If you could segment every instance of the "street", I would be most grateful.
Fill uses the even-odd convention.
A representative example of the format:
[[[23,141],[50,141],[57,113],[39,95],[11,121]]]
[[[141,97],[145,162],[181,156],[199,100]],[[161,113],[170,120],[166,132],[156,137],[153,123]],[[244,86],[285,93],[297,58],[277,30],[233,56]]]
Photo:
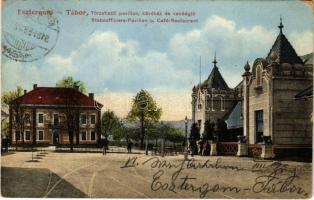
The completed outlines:
[[[163,157],[146,156],[142,154],[126,154],[110,153],[104,156],[100,153],[56,153],[51,151],[44,153],[34,153],[36,161],[32,160],[32,152],[13,152],[2,156],[1,192],[3,197],[53,197],[130,198],[310,198],[312,185],[311,180],[312,176],[311,163],[307,163],[287,161],[280,162],[259,160],[255,161],[251,158],[226,157],[228,156],[205,157],[195,156],[189,161],[183,161],[183,155]]]

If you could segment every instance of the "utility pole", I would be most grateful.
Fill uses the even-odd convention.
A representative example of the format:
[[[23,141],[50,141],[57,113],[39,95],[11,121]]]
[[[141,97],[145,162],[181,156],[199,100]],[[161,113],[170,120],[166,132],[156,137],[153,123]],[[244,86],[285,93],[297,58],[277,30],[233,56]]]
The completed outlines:
[[[188,142],[187,135],[188,129],[187,131],[188,127],[188,119],[186,115],[185,119],[184,123],[185,121],[185,139],[184,154],[184,159],[187,160],[188,160]]]

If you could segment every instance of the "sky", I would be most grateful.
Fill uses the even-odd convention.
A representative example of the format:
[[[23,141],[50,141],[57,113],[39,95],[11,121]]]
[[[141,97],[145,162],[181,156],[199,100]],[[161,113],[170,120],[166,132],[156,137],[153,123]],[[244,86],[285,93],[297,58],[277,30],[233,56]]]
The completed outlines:
[[[151,93],[163,110],[162,120],[182,120],[186,115],[191,118],[191,90],[199,81],[200,63],[199,59],[201,55],[201,79],[205,80],[213,67],[212,62],[216,51],[219,70],[230,88],[235,87],[241,80],[244,66],[246,62],[253,63],[256,58],[266,57],[279,32],[278,26],[281,15],[284,27],[283,32],[292,44],[299,56],[313,52],[313,14],[309,6],[300,1],[160,1],[100,1],[95,0],[87,1],[72,0],[64,1],[46,1],[32,0],[7,2],[3,7],[2,14],[4,29],[2,41],[7,27],[14,22],[22,22],[29,16],[21,16],[17,14],[17,9],[51,9],[58,20],[59,31],[55,42],[51,47],[49,53],[32,62],[21,62],[12,60],[3,55],[1,63],[2,91],[14,90],[18,84],[29,91],[35,82],[39,86],[55,86],[56,82],[66,76],[71,76],[85,83],[89,92],[95,93],[95,98],[104,105],[103,110],[109,109],[115,111],[118,116],[125,117],[131,106],[132,99],[140,89],[145,89]],[[195,16],[185,18],[198,19],[198,23],[187,24],[151,23],[95,23],[91,21],[91,16],[82,16],[66,15],[68,9],[85,11],[89,13],[93,11],[130,11],[134,12],[151,11],[169,12],[184,11],[195,12]],[[145,17],[156,19],[158,17]]]

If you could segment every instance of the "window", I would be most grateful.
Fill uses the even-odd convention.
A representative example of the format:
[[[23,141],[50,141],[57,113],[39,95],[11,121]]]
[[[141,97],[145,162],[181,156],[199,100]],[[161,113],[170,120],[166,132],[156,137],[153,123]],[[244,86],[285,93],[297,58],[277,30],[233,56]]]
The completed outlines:
[[[53,123],[54,125],[58,125],[59,123],[59,114],[58,113],[54,113],[53,116]]]
[[[25,113],[24,116],[24,123],[26,124],[30,124],[30,114],[29,113]]]
[[[96,135],[95,131],[91,131],[91,140],[94,140],[92,141],[96,140]]]
[[[39,141],[43,141],[44,139],[44,131],[42,130],[38,130],[38,137],[37,137]]]
[[[81,117],[81,124],[86,125],[86,120],[87,122],[86,115],[87,114],[82,114]]]
[[[263,137],[262,139],[263,133],[263,110],[258,110],[260,111],[255,111],[255,123],[256,127],[255,125],[256,131],[255,131],[256,133],[256,143],[259,143],[263,141]]]
[[[17,130],[15,136],[16,138],[15,139],[19,141],[20,139],[20,132],[18,131]]]
[[[262,85],[262,66],[260,65],[259,64],[256,68],[256,85],[257,87],[261,87]]]
[[[25,134],[25,138],[24,136],[25,140],[26,141],[30,141],[30,131],[28,130],[26,130],[24,134]]]
[[[43,113],[38,113],[38,124],[43,124],[44,122],[44,117]]]
[[[225,109],[225,102],[223,97],[221,95],[220,99],[221,97],[221,111],[224,111]]]
[[[81,134],[81,139],[82,141],[86,141],[87,140],[86,135],[86,131],[82,131]]]
[[[96,122],[96,116],[97,115],[93,114],[91,115],[90,116],[90,122],[93,126]]]

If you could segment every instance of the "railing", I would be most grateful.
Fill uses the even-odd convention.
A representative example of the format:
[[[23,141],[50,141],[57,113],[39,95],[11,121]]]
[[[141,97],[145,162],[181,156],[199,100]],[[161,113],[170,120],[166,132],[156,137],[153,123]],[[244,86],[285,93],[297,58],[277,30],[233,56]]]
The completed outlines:
[[[248,147],[248,153],[250,157],[258,158],[260,157],[262,152],[262,148],[261,145],[252,145]]]
[[[50,124],[48,124],[48,128],[51,129],[65,129],[65,125],[64,125],[60,123],[56,124],[52,123]]]
[[[218,154],[221,155],[236,155],[238,150],[238,143],[236,142],[222,142],[218,143]]]

